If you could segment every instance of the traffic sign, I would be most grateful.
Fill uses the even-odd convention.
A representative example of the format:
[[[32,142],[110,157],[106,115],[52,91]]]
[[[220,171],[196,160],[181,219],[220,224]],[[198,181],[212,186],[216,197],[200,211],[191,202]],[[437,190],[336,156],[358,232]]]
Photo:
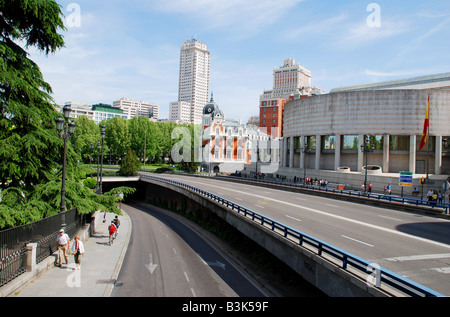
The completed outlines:
[[[442,185],[443,190],[446,191],[450,189],[450,183],[447,181],[445,181]]]
[[[411,172],[400,172],[399,183],[400,186],[404,186],[411,187],[413,186],[413,173]]]

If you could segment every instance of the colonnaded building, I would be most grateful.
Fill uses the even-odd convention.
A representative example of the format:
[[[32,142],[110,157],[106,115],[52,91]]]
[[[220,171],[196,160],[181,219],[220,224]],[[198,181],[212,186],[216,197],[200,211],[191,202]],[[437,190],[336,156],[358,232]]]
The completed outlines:
[[[428,175],[430,180],[435,179],[436,190],[450,173],[450,73],[364,85],[333,89],[330,93],[294,100],[286,104],[284,111],[283,135],[279,173],[299,178],[305,176],[323,178],[340,183],[363,183],[367,159],[367,171],[370,176],[369,181],[375,183],[380,187],[387,183],[398,186],[398,176],[401,171],[414,172],[414,187],[419,183],[418,178]],[[419,150],[426,112],[429,97],[429,143]]]

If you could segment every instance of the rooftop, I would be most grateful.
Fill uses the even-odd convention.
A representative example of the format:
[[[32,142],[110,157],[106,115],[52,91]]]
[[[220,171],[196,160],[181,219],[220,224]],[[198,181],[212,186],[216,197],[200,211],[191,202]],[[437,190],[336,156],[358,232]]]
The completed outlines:
[[[358,85],[336,88],[331,90],[330,93],[353,91],[371,90],[390,89],[435,89],[450,88],[450,73],[444,73],[440,74],[437,74],[404,79],[388,81],[381,82],[368,84]]]

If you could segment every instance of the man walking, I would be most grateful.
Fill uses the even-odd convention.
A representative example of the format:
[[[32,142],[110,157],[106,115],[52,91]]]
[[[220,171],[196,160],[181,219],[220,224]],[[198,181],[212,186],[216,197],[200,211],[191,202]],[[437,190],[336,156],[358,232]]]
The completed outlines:
[[[70,245],[70,240],[69,235],[65,234],[64,229],[61,229],[58,236],[57,235],[56,246],[58,251],[57,258],[55,264],[55,265],[60,267],[62,264],[62,258],[64,257],[66,265],[67,263],[68,265],[68,252]]]

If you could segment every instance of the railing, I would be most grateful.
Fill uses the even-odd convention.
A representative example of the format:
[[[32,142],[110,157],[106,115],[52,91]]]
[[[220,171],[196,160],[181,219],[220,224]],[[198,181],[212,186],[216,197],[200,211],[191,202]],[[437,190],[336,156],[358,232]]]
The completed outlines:
[[[373,277],[388,288],[396,292],[415,297],[441,297],[445,296],[437,292],[399,275],[384,268],[382,268],[366,260],[320,240],[299,231],[233,202],[211,193],[193,186],[183,183],[163,178],[141,174],[141,178],[146,178],[172,184],[189,190],[221,204],[274,232],[281,235],[285,238],[332,262],[339,267],[352,273],[364,277],[369,278]],[[374,281],[373,286],[383,288],[380,283],[379,287]]]
[[[0,286],[4,285],[26,272],[26,247],[28,243],[37,243],[36,258],[36,263],[39,263],[52,254],[56,249],[56,237],[58,232],[61,227],[61,213],[36,222],[6,230],[0,232]],[[88,215],[79,215],[76,208],[65,212],[66,232],[70,237],[78,231],[86,223]]]
[[[418,206],[429,207],[438,209],[442,209],[445,214],[449,214],[450,208],[450,203],[447,203],[435,201],[427,201],[420,199],[411,198],[392,195],[372,193],[368,193],[360,191],[353,190],[337,189],[331,188],[324,186],[319,186],[299,184],[257,179],[244,178],[233,176],[224,176],[218,175],[214,177],[221,178],[225,178],[255,182],[255,183],[268,184],[295,188],[299,188],[334,193],[344,195],[353,196],[376,199],[382,201],[386,201],[404,204],[408,204]]]

